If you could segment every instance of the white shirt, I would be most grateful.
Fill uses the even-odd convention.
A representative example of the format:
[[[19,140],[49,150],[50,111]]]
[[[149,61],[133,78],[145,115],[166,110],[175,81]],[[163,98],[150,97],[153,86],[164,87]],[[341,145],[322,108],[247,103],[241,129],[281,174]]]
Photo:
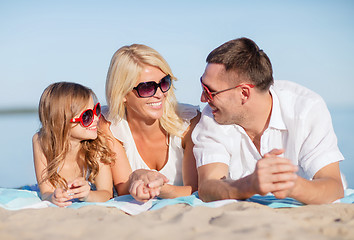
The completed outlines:
[[[306,88],[294,83],[287,81],[275,81],[274,85],[270,88],[273,104],[269,125],[261,137],[260,149],[261,155],[257,150],[254,144],[241,126],[235,124],[229,125],[220,125],[214,119],[209,105],[204,108],[200,121],[195,128],[192,134],[192,139],[195,145],[193,151],[197,163],[197,167],[207,164],[217,162],[224,163],[229,166],[229,177],[235,180],[253,173],[255,168],[256,162],[266,153],[275,148],[281,149],[285,149],[285,153],[281,156],[291,160],[294,164],[299,166],[299,170],[298,175],[307,179],[312,179],[315,174],[322,168],[331,163],[340,161],[344,159],[337,146],[337,139],[333,129],[330,114],[323,99],[317,94]]]
[[[110,129],[114,137],[123,143],[124,148],[131,167],[133,171],[140,169],[150,169],[144,161],[140,155],[137,148],[128,123],[126,119],[122,119],[116,123],[111,122]],[[170,135],[169,138],[168,161],[159,172],[161,173],[169,179],[169,184],[179,186],[183,186],[182,169],[182,162],[184,154],[184,150],[182,147],[182,139],[179,137]],[[186,104],[178,104],[177,114],[182,118],[183,122],[183,133],[187,129],[190,124],[190,120],[197,116],[199,110],[199,106],[194,106]],[[108,116],[106,108],[103,108],[103,113],[106,118]]]

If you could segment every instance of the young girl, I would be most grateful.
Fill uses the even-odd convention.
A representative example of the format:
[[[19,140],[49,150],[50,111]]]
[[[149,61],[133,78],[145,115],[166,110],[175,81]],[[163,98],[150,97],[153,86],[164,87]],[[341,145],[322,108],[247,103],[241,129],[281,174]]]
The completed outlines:
[[[100,202],[109,200],[112,196],[113,185],[110,164],[114,162],[114,157],[105,143],[106,141],[97,130],[97,122],[101,115],[101,108],[99,103],[94,104],[95,95],[92,90],[79,84],[64,82],[60,82],[49,85],[44,91],[41,97],[39,105],[39,116],[42,126],[39,131],[33,137],[33,147],[34,161],[36,176],[40,191],[42,200],[46,200],[50,201],[58,206],[63,207],[70,205],[73,200],[77,199],[81,201]],[[96,187],[96,191],[90,190],[94,183]]]

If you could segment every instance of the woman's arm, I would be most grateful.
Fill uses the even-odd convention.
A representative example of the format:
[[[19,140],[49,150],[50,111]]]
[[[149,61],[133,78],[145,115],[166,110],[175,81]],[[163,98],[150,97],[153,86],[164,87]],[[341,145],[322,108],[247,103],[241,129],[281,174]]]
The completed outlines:
[[[191,191],[193,192],[198,190],[198,177],[195,158],[194,157],[193,150],[194,144],[191,138],[192,133],[195,127],[199,121],[201,116],[201,112],[200,114],[199,110],[197,116],[192,119],[190,125],[185,134],[183,139],[182,140],[182,145],[184,149],[184,155],[183,159],[182,168],[183,181],[185,186],[191,186],[192,190]]]
[[[192,119],[190,125],[186,131],[182,139],[182,146],[184,149],[184,154],[182,164],[182,173],[184,186],[176,186],[168,184],[163,185],[158,196],[162,198],[172,198],[184,196],[187,196],[198,190],[198,176],[196,166],[196,162],[193,153],[193,147],[194,145],[191,138],[191,135],[194,128],[199,121],[201,115],[199,111],[197,116]]]
[[[99,128],[108,138],[108,145],[111,150],[115,155],[115,162],[111,166],[111,175],[113,179],[114,186],[118,193],[118,195],[124,195],[129,194],[129,185],[130,187],[129,177],[132,171],[124,149],[122,143],[115,138],[110,130],[110,123],[102,116],[99,122]]]

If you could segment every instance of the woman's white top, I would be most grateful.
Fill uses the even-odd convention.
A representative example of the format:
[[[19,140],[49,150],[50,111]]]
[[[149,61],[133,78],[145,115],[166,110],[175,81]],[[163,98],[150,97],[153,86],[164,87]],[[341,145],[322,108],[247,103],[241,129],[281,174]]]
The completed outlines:
[[[110,129],[114,137],[123,143],[124,148],[131,167],[133,171],[140,169],[150,169],[144,161],[140,155],[137,148],[135,143],[128,123],[125,118],[115,123],[111,121]],[[174,136],[169,135],[169,139],[168,160],[166,164],[159,172],[165,176],[169,179],[169,184],[179,186],[183,186],[182,171],[182,163],[184,151],[182,147],[182,140],[180,137]],[[199,110],[199,106],[195,106],[187,104],[178,104],[177,113],[183,120],[183,132],[185,132],[190,124],[190,120],[197,116]],[[103,111],[103,114],[108,121],[110,121],[106,116],[106,111]]]

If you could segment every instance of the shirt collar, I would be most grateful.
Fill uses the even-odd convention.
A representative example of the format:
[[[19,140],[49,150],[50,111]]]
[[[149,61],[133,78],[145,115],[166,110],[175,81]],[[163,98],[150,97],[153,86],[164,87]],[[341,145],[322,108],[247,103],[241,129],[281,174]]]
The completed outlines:
[[[282,117],[279,99],[274,90],[273,91],[273,86],[270,87],[270,92],[272,96],[272,111],[269,124],[269,128],[273,128],[281,130],[285,130],[287,129]]]

